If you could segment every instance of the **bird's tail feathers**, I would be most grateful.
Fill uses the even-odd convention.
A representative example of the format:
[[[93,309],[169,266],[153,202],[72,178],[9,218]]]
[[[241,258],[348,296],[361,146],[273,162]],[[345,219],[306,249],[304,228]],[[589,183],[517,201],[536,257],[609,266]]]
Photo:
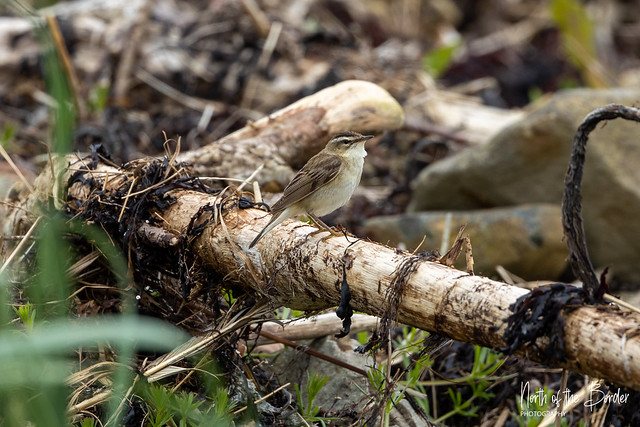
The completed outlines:
[[[254,239],[249,246],[249,250],[250,249],[255,246],[260,239],[273,228],[281,222],[283,220],[279,218],[283,215],[274,215],[266,226],[260,232]]]

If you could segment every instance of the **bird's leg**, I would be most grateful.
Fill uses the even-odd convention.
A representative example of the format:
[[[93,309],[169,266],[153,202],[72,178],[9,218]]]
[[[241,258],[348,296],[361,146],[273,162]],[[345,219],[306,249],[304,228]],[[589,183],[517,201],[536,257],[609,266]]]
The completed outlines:
[[[328,231],[332,233],[333,235],[334,231],[331,226],[329,226],[324,223],[320,218],[313,214],[309,213],[307,213],[307,214],[319,228],[318,232],[324,231]]]
[[[325,224],[320,218],[313,214],[307,212],[308,215],[319,228],[319,229],[309,234],[309,236],[317,234],[326,231],[331,234],[322,238],[321,240],[324,241],[334,236],[346,236],[346,229],[345,231],[331,227]]]

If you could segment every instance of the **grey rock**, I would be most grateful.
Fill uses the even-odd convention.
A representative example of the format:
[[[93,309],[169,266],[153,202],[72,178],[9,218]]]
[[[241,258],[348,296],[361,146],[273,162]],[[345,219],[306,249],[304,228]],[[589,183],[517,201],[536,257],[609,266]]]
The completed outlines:
[[[366,378],[359,374],[328,362],[294,350],[288,349],[276,357],[274,364],[275,373],[279,378],[281,383],[288,382],[295,384],[300,388],[303,402],[306,406],[307,400],[306,385],[308,379],[307,375],[318,375],[329,378],[316,397],[312,404],[330,413],[345,409],[361,411],[369,397],[360,391],[368,389],[368,382]],[[321,338],[308,343],[310,348],[366,370],[366,365],[372,362],[367,355],[358,354],[353,351],[357,342],[347,339]]]
[[[291,349],[287,349],[276,357],[273,365],[281,383],[290,382],[298,385],[301,391],[303,403],[307,403],[306,385],[308,376],[315,374],[330,378],[318,394],[313,402],[313,406],[318,406],[330,416],[341,410],[351,410],[360,413],[376,392],[369,384],[367,378],[360,374],[320,359]],[[328,337],[315,340],[310,343],[309,347],[319,352],[365,370],[374,363],[370,356],[353,352],[358,342],[348,338],[338,339]],[[425,422],[406,401],[402,400],[390,413],[390,425],[401,427],[425,426]],[[348,422],[334,421],[331,425],[352,425]],[[379,421],[373,423],[378,426]]]
[[[574,134],[579,124],[591,110],[612,103],[634,105],[640,101],[640,89],[583,90],[563,91],[521,121],[503,130],[485,145],[472,148],[427,167],[416,179],[409,211],[474,209],[530,203],[560,203]],[[640,223],[637,219],[640,207],[640,124],[623,120],[616,120],[599,127],[592,133],[588,144],[583,183],[583,213],[589,252],[596,267],[610,266],[617,277],[627,282],[640,283],[640,269],[636,268],[640,255]]]
[[[528,280],[545,279],[555,279],[565,270],[568,251],[562,240],[561,210],[559,205],[535,204],[508,208],[497,208],[480,210],[458,211],[451,213],[449,248],[461,224],[467,224],[464,234],[470,237],[474,258],[476,274],[489,275],[494,274],[496,265],[501,265],[508,270]],[[433,212],[409,213],[399,215],[370,218],[365,224],[367,235],[379,241],[393,245],[403,242],[409,250],[415,249],[425,237],[420,250],[435,250],[440,248],[447,211]],[[464,252],[458,260],[455,266],[460,269],[466,269]]]

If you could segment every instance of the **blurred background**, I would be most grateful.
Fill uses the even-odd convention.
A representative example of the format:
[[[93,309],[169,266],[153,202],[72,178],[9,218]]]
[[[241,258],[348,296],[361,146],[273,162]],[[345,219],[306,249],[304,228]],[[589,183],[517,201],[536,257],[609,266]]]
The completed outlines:
[[[640,9],[636,0],[395,0],[223,0],[195,1],[157,0],[13,1],[0,4],[0,143],[29,182],[48,162],[50,151],[88,151],[91,145],[101,144],[117,163],[164,153],[165,137],[182,139],[182,152],[206,145],[305,96],[347,79],[370,80],[388,91],[404,108],[405,122],[401,129],[383,133],[369,144],[362,182],[349,204],[326,220],[344,225],[352,232],[408,251],[446,251],[462,223],[467,225],[478,273],[530,288],[546,281],[572,281],[561,224],[561,200],[573,137],[582,119],[593,109],[612,103],[636,105],[640,102]],[[583,186],[583,211],[588,248],[598,273],[608,266],[613,292],[638,306],[640,243],[640,126],[619,120],[596,128],[589,141]],[[0,190],[3,196],[21,181],[6,160],[0,160]],[[115,303],[93,304],[90,297],[76,302],[82,314],[114,311]],[[479,363],[480,354],[457,343],[454,352],[460,363]],[[54,45],[51,38],[69,54],[51,66]],[[439,361],[439,372],[454,372],[457,366],[449,359]],[[498,410],[482,418],[495,423]],[[68,89],[61,89],[61,78],[69,81]],[[548,376],[557,384],[558,371]],[[22,297],[21,291],[14,291],[15,302]],[[498,408],[497,398],[486,405]]]
[[[444,249],[461,224],[467,222],[479,273],[496,276],[498,269],[507,280],[572,280],[567,273],[558,210],[573,132],[587,111],[610,102],[635,103],[640,79],[640,9],[634,1],[520,0],[290,1],[169,1],[116,0],[59,2],[8,2],[0,18],[0,130],[3,145],[27,175],[34,176],[46,154],[52,131],[49,110],[54,101],[47,93],[42,47],[32,27],[35,7],[40,16],[53,15],[68,54],[76,116],[69,148],[82,151],[99,142],[118,161],[160,154],[165,137],[181,137],[183,151],[207,144],[302,97],[346,79],[373,81],[390,92],[404,106],[405,126],[370,143],[363,184],[349,206],[329,219],[348,226],[354,233],[408,249]],[[597,268],[611,266],[611,274],[622,287],[634,288],[640,277],[633,264],[640,254],[636,225],[638,175],[635,125],[614,123],[590,144],[585,181],[585,218],[590,250]],[[15,174],[2,162],[3,193],[16,179]]]

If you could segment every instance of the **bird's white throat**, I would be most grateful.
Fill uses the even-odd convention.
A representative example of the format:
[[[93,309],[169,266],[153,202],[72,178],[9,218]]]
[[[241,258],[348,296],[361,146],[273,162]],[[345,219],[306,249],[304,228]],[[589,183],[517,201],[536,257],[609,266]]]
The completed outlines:
[[[365,149],[364,142],[360,143],[358,143],[356,147],[353,147],[347,151],[346,155],[353,158],[363,158],[367,156],[367,153]]]

